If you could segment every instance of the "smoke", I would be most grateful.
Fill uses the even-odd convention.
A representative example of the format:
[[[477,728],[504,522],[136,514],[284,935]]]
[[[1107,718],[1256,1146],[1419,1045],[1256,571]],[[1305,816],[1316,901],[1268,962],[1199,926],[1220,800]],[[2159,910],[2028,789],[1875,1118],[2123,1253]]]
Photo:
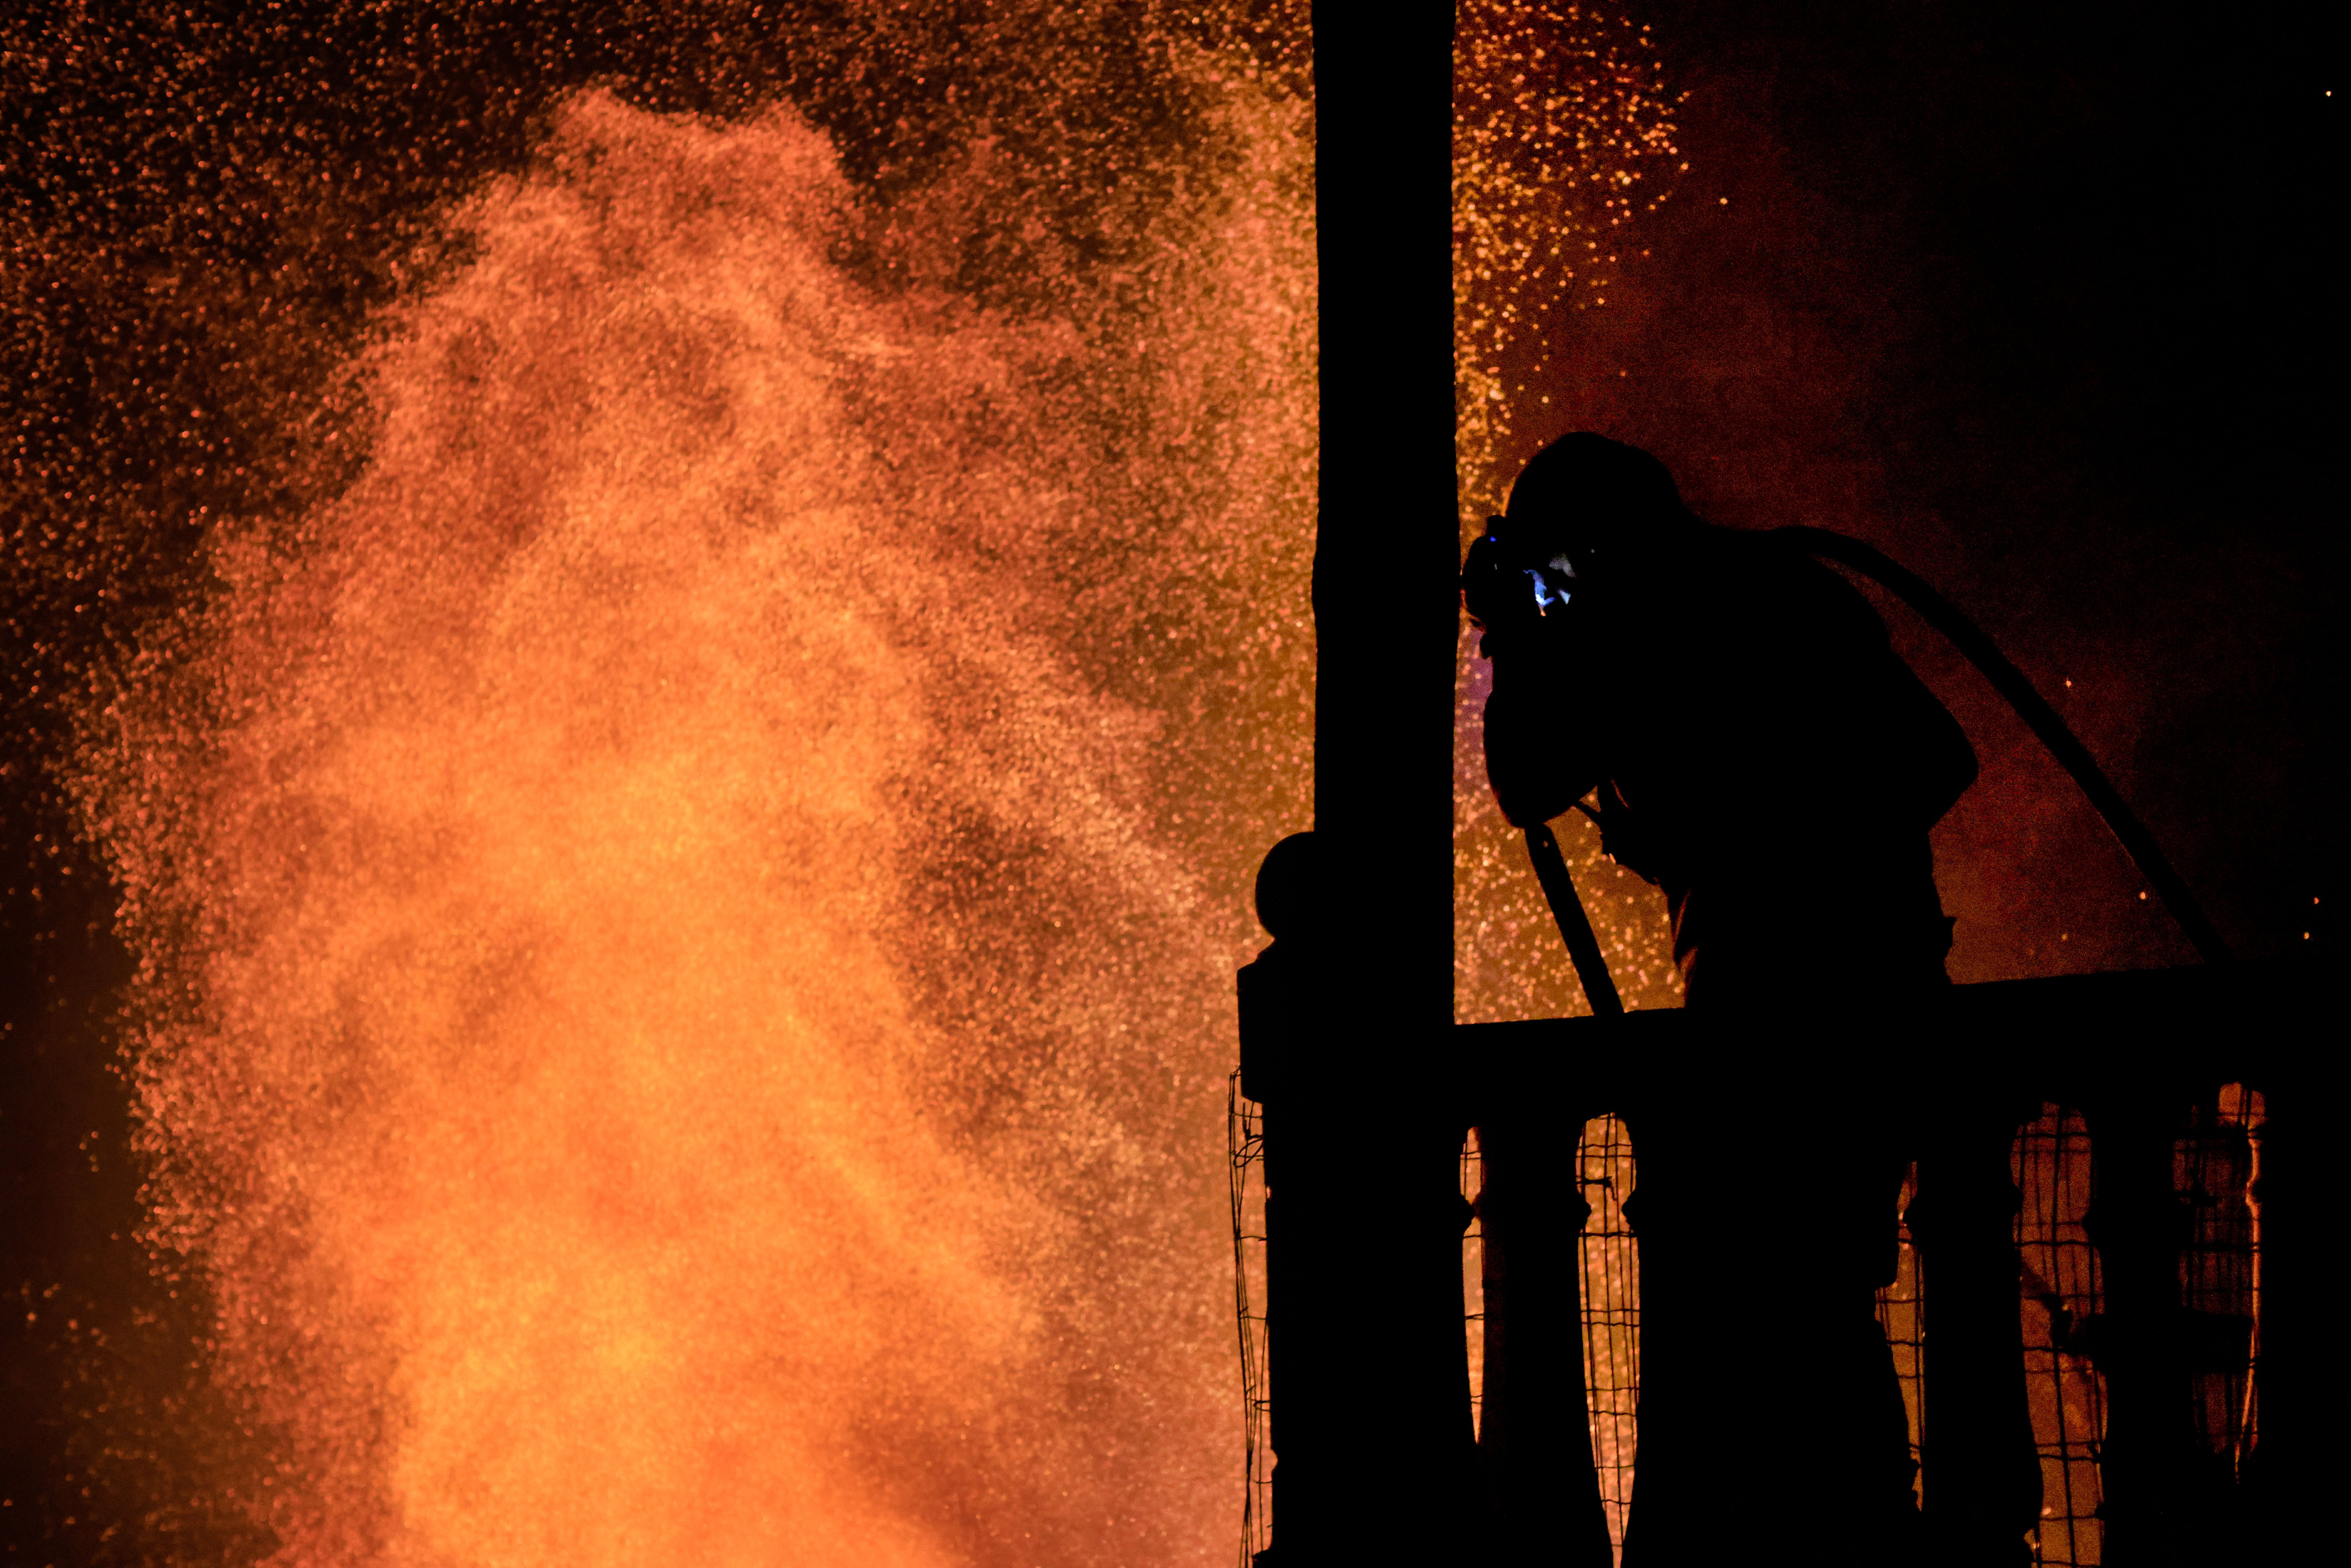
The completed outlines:
[[[582,96],[564,108],[536,164],[460,214],[473,256],[356,367],[376,422],[366,465],[341,497],[284,525],[225,523],[206,547],[224,593],[104,720],[84,769],[84,808],[126,894],[122,926],[141,957],[137,1081],[155,1243],[201,1270],[219,1308],[212,1375],[269,1456],[250,1491],[287,1563],[1197,1562],[1226,1546],[1238,1504],[1217,1128],[1230,1051],[1229,970],[1249,931],[1228,865],[1301,821],[1312,340],[1297,105],[1238,86],[1221,119],[1220,177],[1139,218],[1134,267],[1077,287],[1078,308],[1010,314],[945,287],[957,222],[986,204],[987,147],[921,200],[886,206],[852,190],[823,137],[784,111],[725,128]]]

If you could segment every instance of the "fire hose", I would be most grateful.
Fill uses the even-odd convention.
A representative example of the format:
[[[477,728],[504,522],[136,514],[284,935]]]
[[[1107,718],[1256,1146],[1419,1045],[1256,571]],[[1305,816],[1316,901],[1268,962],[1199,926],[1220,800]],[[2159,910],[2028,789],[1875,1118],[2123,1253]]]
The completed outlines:
[[[2022,673],[1971,620],[1926,582],[1868,544],[1825,528],[1792,525],[1771,530],[1771,536],[1855,571],[1895,595],[1952,643],[1986,679],[2073,779],[2206,964],[2223,965],[2231,956],[2225,943],[2156,841],[2083,744]],[[1526,829],[1528,854],[1594,1015],[1621,1016],[1624,1006],[1556,841],[1547,824]]]

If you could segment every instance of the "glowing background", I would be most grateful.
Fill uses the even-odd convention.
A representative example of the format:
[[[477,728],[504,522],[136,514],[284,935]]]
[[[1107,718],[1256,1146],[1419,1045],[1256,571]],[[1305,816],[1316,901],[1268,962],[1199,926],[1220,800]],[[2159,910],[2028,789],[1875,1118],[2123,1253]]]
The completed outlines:
[[[1300,12],[1063,5],[847,9],[778,23],[744,5],[580,6],[535,21],[491,6],[46,11],[6,16],[6,521],[9,1136],[15,1343],[7,1531],[63,1561],[569,1560],[602,1528],[650,1557],[792,1542],[904,1560],[1185,1562],[1227,1550],[1238,1500],[1216,1126],[1249,868],[1303,812],[1311,351]],[[2278,411],[2231,323],[2279,321],[2258,294],[2215,316],[2180,308],[2267,218],[2117,229],[2143,280],[2075,234],[2176,191],[2090,170],[2221,169],[2243,214],[2289,212],[2296,118],[2229,97],[2285,78],[2192,62],[2242,89],[2137,92],[2177,121],[2160,159],[2073,113],[2108,42],[2051,32],[1986,95],[1966,41],[1831,14],[1780,24],[1657,6],[1666,76],[1580,77],[1601,184],[1666,117],[1693,172],[1607,270],[1544,277],[1481,374],[1518,402],[1468,466],[1465,508],[1555,429],[1604,427],[1657,449],[1722,521],[1820,521],[1877,538],[1980,613],[2083,728],[2249,946],[2294,943],[2341,832],[2307,706],[2321,568],[2294,532],[2317,493],[2281,437],[2256,472],[2202,456]],[[1942,838],[1965,977],[2163,959],[2178,950],[2067,790],[1913,643],[1989,747],[1987,781]],[[1465,1012],[1573,1008],[1514,846],[1465,817]],[[2147,388],[2229,384],[2228,411],[2185,399],[2145,423],[2159,473],[2095,422],[2118,363]],[[157,1185],[146,1207],[108,1053],[129,1039]],[[1595,915],[1637,965],[1647,901],[1603,888]],[[1556,210],[1588,246],[1611,214]],[[2231,162],[2232,124],[2277,140]]]
[[[224,596],[193,629],[190,659],[137,697],[89,794],[148,966],[141,1083],[160,1226],[214,1278],[222,1321],[214,1373],[279,1440],[268,1518],[287,1562],[484,1563],[1195,1560],[1229,1537],[1231,1397],[1215,1151],[1244,910],[1207,901],[1198,839],[1263,845],[1297,818],[1311,359],[1294,105],[1236,95],[1225,178],[1141,220],[1165,228],[1092,322],[975,309],[920,277],[959,187],[877,222],[862,214],[824,140],[781,110],[726,129],[648,114],[592,93],[560,112],[531,171],[455,214],[474,252],[360,367],[378,417],[367,466],[339,499],[278,531],[225,526],[210,542]],[[1176,758],[1252,752],[1290,788],[1196,795]],[[1105,650],[1193,700],[1145,706],[1085,655]],[[856,245],[918,279],[885,293],[854,284],[833,258]]]
[[[1237,1493],[1216,1116],[1232,1048],[1230,975],[1252,932],[1234,889],[1260,849],[1305,816],[1313,363],[1306,103],[1240,58],[1159,37],[1197,120],[1098,215],[1119,264],[956,287],[1014,210],[990,136],[975,134],[920,191],[887,203],[857,190],[825,138],[782,107],[729,124],[654,114],[597,90],[567,99],[533,139],[530,162],[442,216],[454,260],[341,373],[366,416],[364,456],[332,497],[281,518],[224,518],[202,544],[214,593],[91,724],[80,797],[125,897],[120,927],[141,959],[135,1071],[153,1237],[196,1269],[216,1312],[205,1375],[265,1457],[243,1490],[286,1563],[1195,1561],[1228,1547]],[[1468,28],[1489,74],[1522,60],[1567,94],[1531,135],[1468,162],[1462,207],[1476,214],[1539,152],[1550,178],[1592,156],[1583,131],[1637,117],[1604,47],[1566,53]],[[1508,261],[1511,225],[1490,223],[1479,256]],[[1543,211],[1573,232],[1575,193]]]

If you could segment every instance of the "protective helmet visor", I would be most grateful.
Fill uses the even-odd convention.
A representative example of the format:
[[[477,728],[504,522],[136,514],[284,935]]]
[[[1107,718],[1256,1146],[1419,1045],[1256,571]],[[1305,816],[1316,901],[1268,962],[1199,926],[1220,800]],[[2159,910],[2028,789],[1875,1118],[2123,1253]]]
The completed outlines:
[[[1510,546],[1500,533],[1506,519],[1489,517],[1487,531],[1472,543],[1463,564],[1460,579],[1464,607],[1472,621],[1482,629],[1508,631],[1537,622],[1563,612],[1571,601],[1578,576],[1570,557],[1564,551],[1544,560],[1531,560]]]

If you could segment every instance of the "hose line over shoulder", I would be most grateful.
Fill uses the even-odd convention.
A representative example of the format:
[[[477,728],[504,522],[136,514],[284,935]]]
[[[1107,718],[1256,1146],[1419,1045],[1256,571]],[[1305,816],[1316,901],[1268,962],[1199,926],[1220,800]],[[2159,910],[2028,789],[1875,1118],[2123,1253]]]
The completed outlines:
[[[2206,963],[2220,965],[2231,957],[2227,946],[2143,822],[2136,816],[2086,748],[2024,675],[1970,619],[1920,579],[1867,543],[1825,529],[1803,525],[1771,529],[1771,534],[1810,552],[1849,568],[1876,581],[1902,601],[1947,638],[1981,673],[2075,781]]]
[[[1531,860],[1593,1014],[1605,1017],[1622,1016],[1625,1008],[1553,834],[1546,824],[1538,824],[1525,830],[1525,839]]]

